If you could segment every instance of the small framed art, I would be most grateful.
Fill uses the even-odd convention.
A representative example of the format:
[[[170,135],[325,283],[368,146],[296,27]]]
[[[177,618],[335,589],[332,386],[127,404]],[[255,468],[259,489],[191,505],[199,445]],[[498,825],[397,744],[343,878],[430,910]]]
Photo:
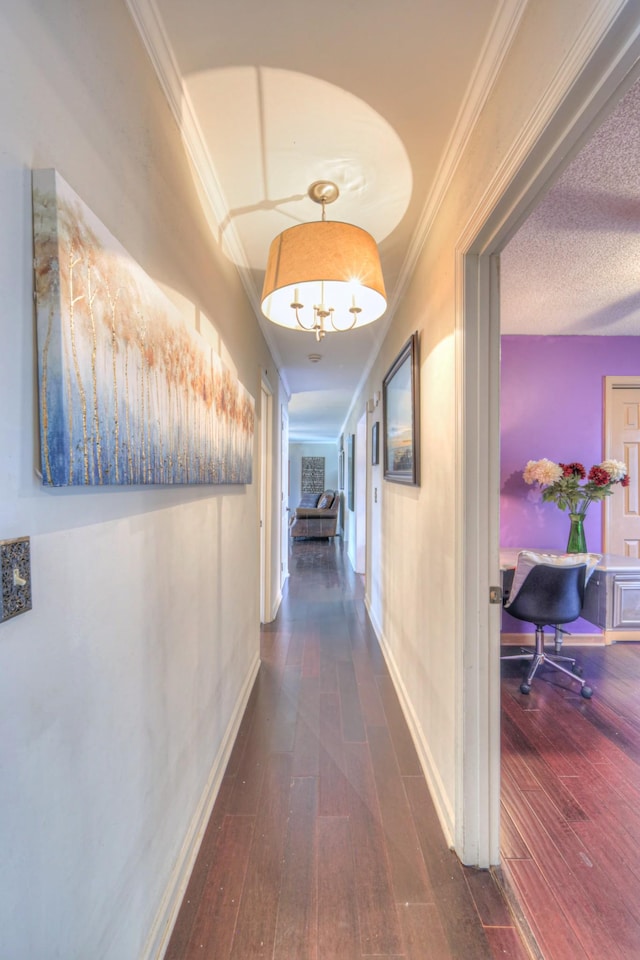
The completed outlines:
[[[383,432],[384,478],[393,482],[419,486],[419,378],[418,355],[418,334],[414,333],[403,347],[383,380]]]

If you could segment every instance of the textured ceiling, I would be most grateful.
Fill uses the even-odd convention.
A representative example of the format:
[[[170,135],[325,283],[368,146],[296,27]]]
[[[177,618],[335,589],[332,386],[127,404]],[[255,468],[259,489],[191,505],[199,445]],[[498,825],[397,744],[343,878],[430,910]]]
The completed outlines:
[[[638,80],[567,168],[501,254],[501,324],[503,333],[550,335],[635,335],[640,333],[640,84]]]

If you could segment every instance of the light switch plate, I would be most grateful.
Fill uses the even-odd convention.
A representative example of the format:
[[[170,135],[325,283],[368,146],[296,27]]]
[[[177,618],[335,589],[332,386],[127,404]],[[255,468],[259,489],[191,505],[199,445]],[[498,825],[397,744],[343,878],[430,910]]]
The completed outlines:
[[[31,592],[30,545],[29,536],[17,539],[0,541],[0,623],[31,609],[32,605]]]

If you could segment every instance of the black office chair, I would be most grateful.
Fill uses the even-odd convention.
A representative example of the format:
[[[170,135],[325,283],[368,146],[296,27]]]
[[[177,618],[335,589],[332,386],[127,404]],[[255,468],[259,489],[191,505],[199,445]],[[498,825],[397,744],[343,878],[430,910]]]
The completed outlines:
[[[581,684],[581,696],[591,698],[593,691],[580,676],[582,670],[576,664],[575,659],[546,653],[544,645],[544,627],[568,623],[578,618],[583,607],[587,564],[561,565],[536,563],[528,572],[514,596],[510,595],[505,604],[506,611],[515,618],[536,625],[534,651],[521,648],[521,654],[502,656],[501,660],[532,660],[531,667],[519,690],[524,694],[530,693],[532,681],[539,667],[546,664],[576,680]],[[570,668],[563,666],[562,662],[570,664]]]

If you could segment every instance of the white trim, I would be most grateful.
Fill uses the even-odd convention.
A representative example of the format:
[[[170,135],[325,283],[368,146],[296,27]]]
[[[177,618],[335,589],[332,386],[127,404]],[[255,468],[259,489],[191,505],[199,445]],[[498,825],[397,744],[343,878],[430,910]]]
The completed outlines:
[[[422,727],[417,718],[391,650],[386,640],[381,626],[375,617],[368,599],[365,595],[365,606],[385,660],[417,753],[447,845],[451,848],[454,844],[454,811],[448,799],[447,792],[439,775],[438,767],[434,760],[423,732]]]
[[[291,393],[281,357],[268,322],[263,317],[255,287],[251,279],[252,271],[236,229],[203,133],[164,26],[162,18],[154,0],[124,0],[151,61],[179,130],[186,150],[203,190],[202,205],[214,236],[220,240],[220,225],[225,223],[224,242],[237,269],[246,294],[278,370],[287,394]]]
[[[501,223],[514,216],[514,207],[521,213],[524,188],[509,204],[505,203],[505,194],[515,178],[531,160],[534,149],[554,118],[560,106],[569,95],[580,75],[593,55],[596,48],[629,0],[601,0],[586,22],[577,41],[568,52],[555,76],[536,105],[527,124],[521,130],[472,213],[457,245],[466,252],[478,238],[498,205],[504,210]],[[565,125],[532,170],[525,188],[530,188],[534,177],[557,167],[560,145],[567,139],[567,128]],[[628,36],[626,46],[610,65],[609,73],[613,71],[637,37],[637,31]],[[593,100],[607,78],[607,73],[596,87],[586,104],[580,104],[582,113]]]
[[[214,761],[203,793],[193,816],[175,865],[168,880],[166,889],[139,960],[160,960],[164,955],[186,891],[204,835],[224,774],[260,665],[260,659],[257,653],[246,677],[216,757]]]
[[[463,862],[484,866],[487,852],[490,862],[498,862],[498,843],[500,734],[485,705],[499,698],[494,678],[500,627],[494,627],[485,587],[488,582],[499,583],[499,558],[494,542],[498,530],[499,484],[494,481],[499,464],[496,445],[499,429],[499,411],[494,403],[500,374],[482,352],[489,341],[491,358],[495,350],[495,299],[483,278],[489,273],[491,255],[498,254],[508,235],[524,217],[543,188],[572,149],[619,91],[639,52],[640,19],[637,5],[620,1],[599,4],[514,145],[490,183],[458,239],[456,267],[456,472],[458,477],[456,518],[462,529],[456,530],[456,569],[454,609],[464,613],[455,621],[455,651],[464,651],[464,662],[458,663],[463,716],[459,720],[456,811],[457,816],[456,849]],[[627,5],[632,24],[612,21]],[[476,773],[486,771],[488,783]]]
[[[604,419],[603,459],[609,459],[614,456],[613,443],[613,394],[616,389],[626,388],[640,390],[640,376],[618,376],[612,375],[604,377]],[[611,552],[609,548],[610,542],[611,514],[613,504],[611,498],[605,498],[602,513],[602,537],[603,553]]]
[[[478,118],[489,96],[514,37],[529,0],[503,0],[497,10],[469,83],[454,125],[435,176],[434,182],[401,268],[397,285],[388,311],[392,314],[402,298],[413,274],[418,259],[439,208],[451,182]]]
[[[270,622],[275,620],[283,598],[282,590],[279,588],[271,610],[271,618]]]

